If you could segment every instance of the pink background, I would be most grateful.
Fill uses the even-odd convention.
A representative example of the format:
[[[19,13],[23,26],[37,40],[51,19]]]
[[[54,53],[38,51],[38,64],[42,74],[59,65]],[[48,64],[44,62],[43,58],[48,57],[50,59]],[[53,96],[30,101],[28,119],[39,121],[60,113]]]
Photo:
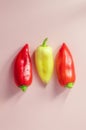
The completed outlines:
[[[86,71],[86,0],[0,0],[0,130],[82,130],[86,130]],[[53,47],[53,53],[55,57],[57,50],[59,46],[62,42],[66,42],[72,52],[74,59],[76,68],[77,78],[74,88],[70,90],[58,86],[57,81],[55,74],[53,76],[51,80],[48,85],[44,87],[39,78],[34,67],[34,62],[32,56],[33,67],[33,71],[34,75],[32,84],[24,94],[21,90],[16,87],[13,78],[13,60],[15,56],[25,43],[27,41],[30,45],[30,51],[32,55],[37,46],[42,42],[45,37],[49,38],[48,44]]]

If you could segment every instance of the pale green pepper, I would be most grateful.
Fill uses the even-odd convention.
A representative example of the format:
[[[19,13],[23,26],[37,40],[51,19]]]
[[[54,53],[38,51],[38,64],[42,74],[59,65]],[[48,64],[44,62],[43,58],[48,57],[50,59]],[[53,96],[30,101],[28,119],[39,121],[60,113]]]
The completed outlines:
[[[38,74],[42,81],[47,84],[50,80],[53,72],[54,66],[54,60],[52,52],[52,48],[50,46],[46,45],[46,43],[48,39],[47,37],[43,42],[42,45],[38,46],[38,47],[35,52],[35,63]]]

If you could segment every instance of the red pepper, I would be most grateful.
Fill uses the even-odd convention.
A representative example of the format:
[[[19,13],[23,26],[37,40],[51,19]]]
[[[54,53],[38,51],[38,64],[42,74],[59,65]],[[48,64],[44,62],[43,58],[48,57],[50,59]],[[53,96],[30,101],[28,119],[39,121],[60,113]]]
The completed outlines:
[[[56,70],[59,82],[61,85],[69,88],[72,88],[75,81],[75,71],[73,59],[71,53],[68,48],[66,44],[64,43],[63,43],[60,49],[59,50],[59,51],[56,56]]]
[[[31,58],[29,53],[28,44],[25,44],[25,45],[22,49],[18,54],[15,60],[14,69],[14,75],[15,81],[18,87],[22,89],[24,91],[26,91],[27,87],[32,83],[32,67]]]

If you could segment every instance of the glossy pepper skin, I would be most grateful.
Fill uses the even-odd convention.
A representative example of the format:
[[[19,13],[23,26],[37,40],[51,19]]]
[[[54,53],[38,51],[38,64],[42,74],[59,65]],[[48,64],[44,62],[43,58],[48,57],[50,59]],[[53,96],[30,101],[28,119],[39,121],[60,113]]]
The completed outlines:
[[[28,44],[25,44],[25,45],[21,50],[16,57],[14,65],[14,75],[15,81],[18,87],[20,88],[24,91],[26,91],[27,87],[32,83],[32,65],[30,56],[29,51]]]
[[[56,70],[59,82],[61,85],[69,88],[72,88],[75,81],[75,76],[76,78],[75,73],[75,71],[73,59],[70,51],[65,43],[63,43],[60,49],[59,50],[59,51],[56,56]]]
[[[47,84],[50,80],[53,72],[54,65],[54,61],[52,52],[52,48],[50,46],[46,45],[46,43],[48,39],[46,38],[40,46],[39,45],[35,52],[35,63],[38,74],[43,83]]]

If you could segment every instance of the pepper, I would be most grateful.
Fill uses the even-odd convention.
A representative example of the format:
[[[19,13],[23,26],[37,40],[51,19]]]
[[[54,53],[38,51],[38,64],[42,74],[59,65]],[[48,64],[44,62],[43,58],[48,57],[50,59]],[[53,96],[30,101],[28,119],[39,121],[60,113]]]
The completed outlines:
[[[45,38],[42,44],[39,46],[38,47],[35,52],[35,63],[38,74],[41,80],[46,84],[50,81],[53,71],[54,65],[54,61],[52,52],[52,48],[50,46],[46,45],[46,43],[48,39],[49,38]]]
[[[60,49],[59,50],[59,51],[56,56],[56,70],[59,82],[62,86],[64,86],[68,88],[72,88],[76,78],[75,73],[75,71],[74,62],[70,51],[65,43],[63,43]]]
[[[31,57],[30,57],[28,44],[25,44],[25,45],[21,50],[16,57],[14,67],[14,78],[16,83],[18,87],[22,89],[22,91],[26,91],[28,86],[32,83],[32,68]]]

